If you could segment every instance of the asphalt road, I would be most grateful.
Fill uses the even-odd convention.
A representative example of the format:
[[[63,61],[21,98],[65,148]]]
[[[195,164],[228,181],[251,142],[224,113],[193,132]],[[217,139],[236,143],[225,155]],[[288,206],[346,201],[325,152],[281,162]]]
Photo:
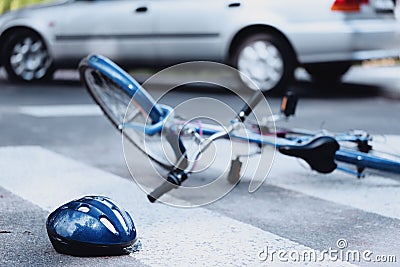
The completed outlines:
[[[93,108],[93,102],[80,83],[75,72],[59,72],[56,80],[46,84],[30,85],[17,85],[0,78],[0,159],[0,255],[0,266],[139,266],[236,265],[265,266],[266,262],[258,260],[259,252],[266,246],[275,249],[314,249],[322,251],[331,247],[336,248],[338,239],[345,239],[349,249],[362,251],[371,250],[376,255],[395,255],[400,262],[398,233],[400,229],[399,177],[368,176],[360,180],[336,171],[327,177],[306,170],[297,162],[278,157],[266,182],[255,194],[248,194],[247,189],[249,181],[245,180],[224,198],[202,208],[182,209],[159,204],[148,204],[144,193],[131,181],[130,174],[125,164],[120,135],[108,121]],[[298,74],[302,79],[290,87],[300,95],[296,116],[284,125],[313,129],[326,129],[334,131],[353,129],[363,129],[375,135],[400,135],[400,67],[372,68],[354,68],[340,85],[317,85],[304,78],[304,74]],[[46,236],[44,224],[49,211],[66,201],[83,194],[100,193],[113,195],[134,214],[145,250],[131,256],[91,258],[78,258],[56,254]],[[185,87],[164,96],[162,102],[174,106],[196,97],[213,97],[236,108],[242,105],[237,98],[222,91],[204,87]],[[219,120],[228,121],[230,114],[210,105],[205,108]],[[204,106],[191,105],[182,110],[188,118],[204,110]],[[280,96],[272,95],[267,98],[272,110],[279,110]],[[65,106],[77,107],[89,107],[87,113],[65,112]],[[161,84],[154,87],[150,93],[157,98],[165,93],[165,87]],[[352,262],[356,265],[373,265],[378,263]],[[151,169],[141,171],[144,176],[153,174]],[[138,169],[142,159],[138,154]],[[343,265],[333,261],[332,266]],[[394,262],[383,266],[396,266]]]

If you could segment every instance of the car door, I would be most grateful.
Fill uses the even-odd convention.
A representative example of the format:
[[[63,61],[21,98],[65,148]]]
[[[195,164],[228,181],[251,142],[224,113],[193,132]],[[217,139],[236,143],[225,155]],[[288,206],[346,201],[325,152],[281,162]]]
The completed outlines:
[[[64,8],[65,17],[58,20],[55,26],[55,37],[60,58],[74,58],[86,55],[89,53],[99,53],[109,57],[120,62],[130,62],[134,61],[134,65],[151,64],[155,57],[154,54],[155,49],[154,40],[151,36],[153,29],[153,15],[149,8],[147,1],[143,0],[96,0],[92,1],[76,1]]]
[[[154,32],[157,37],[156,48],[158,59],[160,63],[170,64],[190,60],[222,60],[223,56],[222,41],[221,35],[229,1],[223,0],[152,0],[152,10],[155,15],[155,27]]]

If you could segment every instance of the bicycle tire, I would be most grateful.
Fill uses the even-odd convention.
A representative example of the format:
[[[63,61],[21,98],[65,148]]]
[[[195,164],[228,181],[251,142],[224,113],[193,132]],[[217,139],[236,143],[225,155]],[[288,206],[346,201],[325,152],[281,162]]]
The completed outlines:
[[[172,169],[172,164],[167,160],[154,153],[146,148],[146,139],[157,138],[156,136],[148,136],[144,132],[126,128],[122,126],[127,123],[127,116],[134,115],[128,122],[139,123],[145,125],[157,122],[163,117],[163,110],[145,90],[131,76],[110,60],[100,55],[89,55],[81,60],[79,67],[80,76],[87,90],[93,99],[98,105],[109,120],[130,142],[153,161],[162,167],[168,170]],[[115,105],[121,104],[117,109]]]

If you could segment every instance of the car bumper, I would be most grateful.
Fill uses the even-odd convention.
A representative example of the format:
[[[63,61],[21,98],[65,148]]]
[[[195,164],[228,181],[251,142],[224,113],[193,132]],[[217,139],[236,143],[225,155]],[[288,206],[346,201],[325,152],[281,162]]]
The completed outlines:
[[[400,23],[395,19],[386,21],[366,20],[344,22],[335,26],[331,25],[324,27],[319,27],[322,31],[311,31],[311,33],[307,33],[303,36],[295,34],[293,43],[299,44],[296,48],[299,62],[303,64],[310,63],[338,61],[360,61],[370,59],[375,59],[393,57],[400,57]],[[310,40],[315,40],[315,45],[310,45]]]

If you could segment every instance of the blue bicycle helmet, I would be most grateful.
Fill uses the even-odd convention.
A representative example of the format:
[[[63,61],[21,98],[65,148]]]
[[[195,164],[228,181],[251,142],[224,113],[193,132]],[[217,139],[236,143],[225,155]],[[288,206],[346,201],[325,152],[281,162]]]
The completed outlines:
[[[136,242],[137,238],[136,229],[130,214],[106,197],[96,196],[87,196],[82,198],[72,201],[60,207],[50,214],[46,222],[47,233],[53,246],[57,252],[77,256],[95,256],[118,255],[127,254],[126,248],[131,246]]]

